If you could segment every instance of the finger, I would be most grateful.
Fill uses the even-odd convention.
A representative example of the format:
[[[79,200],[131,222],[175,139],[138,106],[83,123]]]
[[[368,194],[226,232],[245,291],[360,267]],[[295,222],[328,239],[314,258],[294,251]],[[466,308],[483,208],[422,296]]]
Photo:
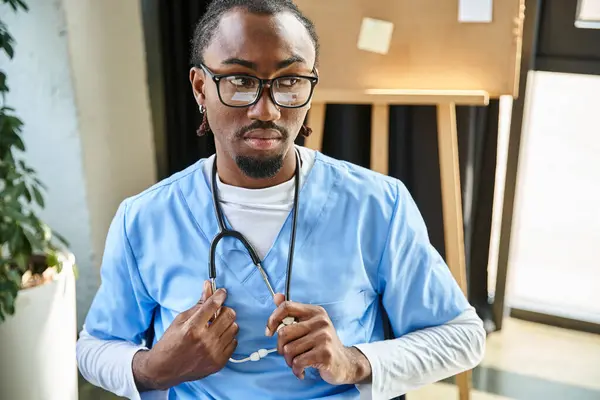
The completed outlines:
[[[201,302],[202,303],[206,302],[213,294],[213,290],[211,281],[207,280],[204,283],[204,288],[202,297]],[[220,308],[211,318],[208,323],[213,323],[215,318],[217,317],[219,312],[220,312]]]
[[[190,308],[179,313],[176,318],[182,323],[188,320],[200,309],[201,305],[200,303],[196,303]]]
[[[237,339],[234,338],[225,348],[223,351],[223,353],[228,357],[226,358],[230,358],[233,353],[237,347],[238,343]]]
[[[310,326],[307,321],[287,326],[278,331],[277,345],[277,349],[279,354],[284,354],[284,347],[290,343],[295,341],[310,334],[312,330]]]
[[[236,314],[234,310],[230,308],[226,307],[222,307],[220,313],[211,325],[209,329],[217,338],[223,335],[223,334],[234,322],[236,318]]]
[[[278,306],[285,301],[285,296],[284,294],[278,293],[279,294],[275,294],[274,298],[274,302],[276,306]]]
[[[204,280],[203,291],[202,296],[200,302],[203,303],[207,301],[210,296],[212,296],[212,287],[211,283],[207,280],[205,282]]]
[[[201,297],[196,304],[195,304],[190,308],[184,311],[179,314],[179,319],[182,321],[187,321],[193,315],[201,309],[202,304],[204,304],[212,294],[212,287],[209,280],[205,280],[203,286],[203,291]]]
[[[308,319],[316,313],[317,309],[313,306],[303,304],[289,301],[284,301],[272,313],[267,323],[266,335],[271,337],[285,317],[294,317],[299,321]]]
[[[298,356],[309,351],[313,348],[319,344],[319,338],[317,332],[310,332],[307,334],[301,336],[294,340],[289,341],[280,347],[278,342],[278,348],[279,354],[283,355],[287,363],[291,368],[293,359]]]
[[[237,335],[239,331],[239,327],[237,323],[234,322],[230,325],[229,325],[221,335],[220,338],[221,343],[229,344]]]
[[[300,379],[304,379],[304,371],[306,368],[313,367],[321,363],[322,363],[324,347],[314,347],[313,349],[307,352],[301,354],[296,357],[292,360],[292,372]]]
[[[307,335],[301,337],[282,346],[281,353],[289,367],[292,367],[293,360],[297,357],[312,350],[314,348],[320,344],[317,332],[312,332]]]
[[[196,313],[195,312],[191,318],[193,323],[198,324],[202,326],[206,325],[214,316],[217,311],[223,304],[227,296],[226,291],[224,288],[219,289],[203,303]]]

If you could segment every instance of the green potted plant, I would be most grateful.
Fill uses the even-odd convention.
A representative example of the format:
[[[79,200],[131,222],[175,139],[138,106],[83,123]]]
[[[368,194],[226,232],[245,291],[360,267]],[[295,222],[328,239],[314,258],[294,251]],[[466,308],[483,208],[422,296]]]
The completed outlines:
[[[0,398],[13,399],[66,399],[72,397],[54,389],[49,382],[58,379],[56,386],[70,386],[77,370],[66,373],[71,375],[60,381],[61,371],[53,371],[53,367],[59,366],[53,358],[57,350],[64,353],[58,357],[74,357],[76,332],[74,283],[75,275],[74,256],[67,251],[68,243],[39,218],[38,214],[45,207],[44,194],[46,187],[23,157],[26,150],[22,135],[23,121],[18,118],[15,110],[6,104],[9,87],[5,71],[0,68],[0,344],[0,358],[4,367],[0,380]],[[0,20],[0,55],[12,60],[14,55],[14,40],[4,22]],[[0,6],[9,6],[16,12],[29,10],[23,0],[0,0]]]

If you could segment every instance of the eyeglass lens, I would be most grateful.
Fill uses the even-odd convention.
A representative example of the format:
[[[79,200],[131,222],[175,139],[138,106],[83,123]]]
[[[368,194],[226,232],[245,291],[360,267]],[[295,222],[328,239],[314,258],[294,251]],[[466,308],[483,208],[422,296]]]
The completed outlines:
[[[312,84],[310,80],[302,77],[283,77],[275,79],[272,83],[270,89],[276,104],[285,107],[294,107],[302,105],[307,102],[311,94]],[[260,81],[255,78],[244,76],[230,76],[220,80],[220,92],[222,100],[225,104],[232,106],[244,106],[250,104],[255,101],[259,93],[260,85]]]

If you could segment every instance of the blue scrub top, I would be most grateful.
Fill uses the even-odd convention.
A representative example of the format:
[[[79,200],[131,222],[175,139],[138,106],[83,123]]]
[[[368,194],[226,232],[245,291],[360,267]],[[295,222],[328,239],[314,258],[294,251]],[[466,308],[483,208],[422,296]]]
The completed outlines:
[[[399,337],[413,331],[448,322],[470,306],[443,260],[430,243],[424,222],[406,188],[396,179],[317,153],[315,163],[301,189],[294,260],[290,294],[293,301],[320,305],[327,311],[342,342],[347,346],[384,339],[381,304],[386,309],[395,337]],[[122,203],[109,229],[101,270],[102,281],[85,322],[88,333],[103,339],[120,339],[140,344],[152,320],[153,309],[157,311],[154,322],[155,340],[159,340],[177,314],[194,306],[202,295],[203,283],[208,277],[209,246],[218,231],[209,182],[202,169],[202,160]],[[169,399],[358,399],[360,394],[354,385],[332,386],[323,381],[315,371],[307,373],[305,381],[296,378],[281,356],[274,353],[259,361],[236,364],[228,363],[224,369],[202,380],[184,383],[170,390]],[[238,345],[233,358],[243,358],[261,348],[276,348],[276,337],[265,337],[266,321],[276,307],[268,290],[246,251],[238,241],[226,237],[217,249],[217,287],[224,287],[229,291],[225,305],[235,310],[239,327]],[[277,292],[284,293],[291,222],[289,216],[262,264]]]

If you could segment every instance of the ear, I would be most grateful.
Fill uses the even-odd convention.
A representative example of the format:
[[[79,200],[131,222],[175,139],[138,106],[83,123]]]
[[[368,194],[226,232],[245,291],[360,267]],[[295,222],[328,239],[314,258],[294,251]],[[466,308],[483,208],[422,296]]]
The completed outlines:
[[[205,105],[205,92],[206,76],[204,72],[201,68],[196,67],[192,67],[190,71],[190,75],[189,76],[192,89],[195,98],[198,105]]]

